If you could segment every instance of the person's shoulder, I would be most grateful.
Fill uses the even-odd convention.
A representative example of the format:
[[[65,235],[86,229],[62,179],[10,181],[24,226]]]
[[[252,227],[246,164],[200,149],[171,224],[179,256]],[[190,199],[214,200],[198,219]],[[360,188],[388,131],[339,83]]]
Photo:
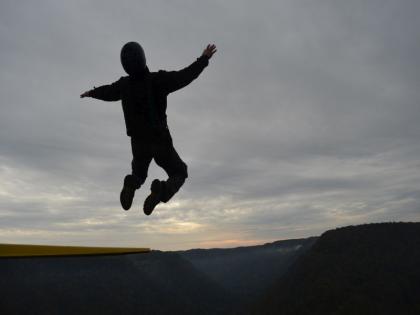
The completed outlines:
[[[155,77],[163,76],[167,74],[169,72],[165,70],[159,70],[155,72],[151,72],[151,75]]]
[[[121,76],[119,79],[114,82],[114,84],[119,85],[117,86],[122,86],[128,82],[129,81],[129,77],[127,76]]]
[[[129,80],[129,76],[122,76],[115,82],[124,82],[128,80]]]
[[[169,72],[165,70],[157,70],[159,71],[151,72],[150,71],[150,75],[153,81],[159,83],[165,81],[165,79],[167,76]]]

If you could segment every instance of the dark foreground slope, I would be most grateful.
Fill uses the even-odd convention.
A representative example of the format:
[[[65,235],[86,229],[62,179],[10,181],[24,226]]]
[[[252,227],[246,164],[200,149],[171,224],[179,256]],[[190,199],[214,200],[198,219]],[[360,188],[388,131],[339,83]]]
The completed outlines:
[[[0,314],[215,314],[244,314],[249,311],[260,314],[420,314],[420,223],[389,223],[347,227],[329,231],[318,238],[282,241],[264,245],[230,249],[195,250],[181,252],[154,252],[146,254],[107,256],[0,259]]]
[[[252,312],[258,314],[365,314],[420,314],[420,223],[382,223],[347,227],[329,231],[323,234],[307,253],[300,257],[286,275],[269,290],[263,299],[258,302]]]
[[[229,304],[228,297],[221,287],[217,285],[196,269],[187,261],[175,253],[152,252],[147,254],[139,254],[116,256],[67,257],[0,259],[0,314],[164,314],[215,314],[220,313],[218,306],[223,305],[226,311]]]

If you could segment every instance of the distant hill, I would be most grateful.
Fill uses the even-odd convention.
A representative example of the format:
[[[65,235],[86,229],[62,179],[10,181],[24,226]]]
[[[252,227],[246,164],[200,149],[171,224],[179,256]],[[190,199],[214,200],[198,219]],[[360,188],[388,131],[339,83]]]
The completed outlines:
[[[177,252],[183,257],[189,261],[200,271],[220,285],[235,298],[237,303],[243,303],[254,299],[264,292],[270,285],[287,271],[288,267],[316,241],[316,237],[312,237],[305,239],[298,239],[279,241],[262,245],[223,249],[196,249]]]
[[[226,312],[230,301],[228,294],[219,286],[195,269],[193,265],[175,253],[152,252],[147,254],[139,254],[116,256],[66,257],[0,259],[0,315],[11,314],[217,314],[221,312],[217,307],[222,304]]]
[[[272,286],[261,300],[256,303],[251,313],[258,314],[292,314],[296,315],[303,314],[359,314],[420,314],[420,223],[383,223],[347,227],[325,232],[309,250],[297,260],[287,273]]]

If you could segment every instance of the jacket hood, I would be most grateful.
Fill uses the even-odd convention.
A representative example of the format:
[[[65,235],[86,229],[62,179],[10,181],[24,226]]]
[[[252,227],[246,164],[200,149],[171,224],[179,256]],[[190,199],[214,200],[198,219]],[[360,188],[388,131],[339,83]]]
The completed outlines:
[[[144,51],[142,47],[139,43],[135,42],[128,42],[122,47],[120,56],[122,65],[125,71],[128,75],[136,77],[143,76],[147,70],[146,64],[146,60]]]

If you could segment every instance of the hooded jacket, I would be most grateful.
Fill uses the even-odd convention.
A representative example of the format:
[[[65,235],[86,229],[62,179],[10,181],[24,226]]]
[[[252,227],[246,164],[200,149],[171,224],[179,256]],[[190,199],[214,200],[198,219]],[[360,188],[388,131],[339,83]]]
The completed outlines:
[[[89,93],[89,96],[98,99],[105,101],[116,101],[121,100],[126,126],[126,131],[128,136],[141,136],[151,134],[155,131],[168,130],[166,113],[167,103],[167,95],[186,86],[199,76],[209,62],[207,56],[201,56],[197,60],[187,67],[178,71],[167,71],[161,70],[157,72],[150,72],[147,66],[142,76],[125,76],[113,83],[95,88]]]

